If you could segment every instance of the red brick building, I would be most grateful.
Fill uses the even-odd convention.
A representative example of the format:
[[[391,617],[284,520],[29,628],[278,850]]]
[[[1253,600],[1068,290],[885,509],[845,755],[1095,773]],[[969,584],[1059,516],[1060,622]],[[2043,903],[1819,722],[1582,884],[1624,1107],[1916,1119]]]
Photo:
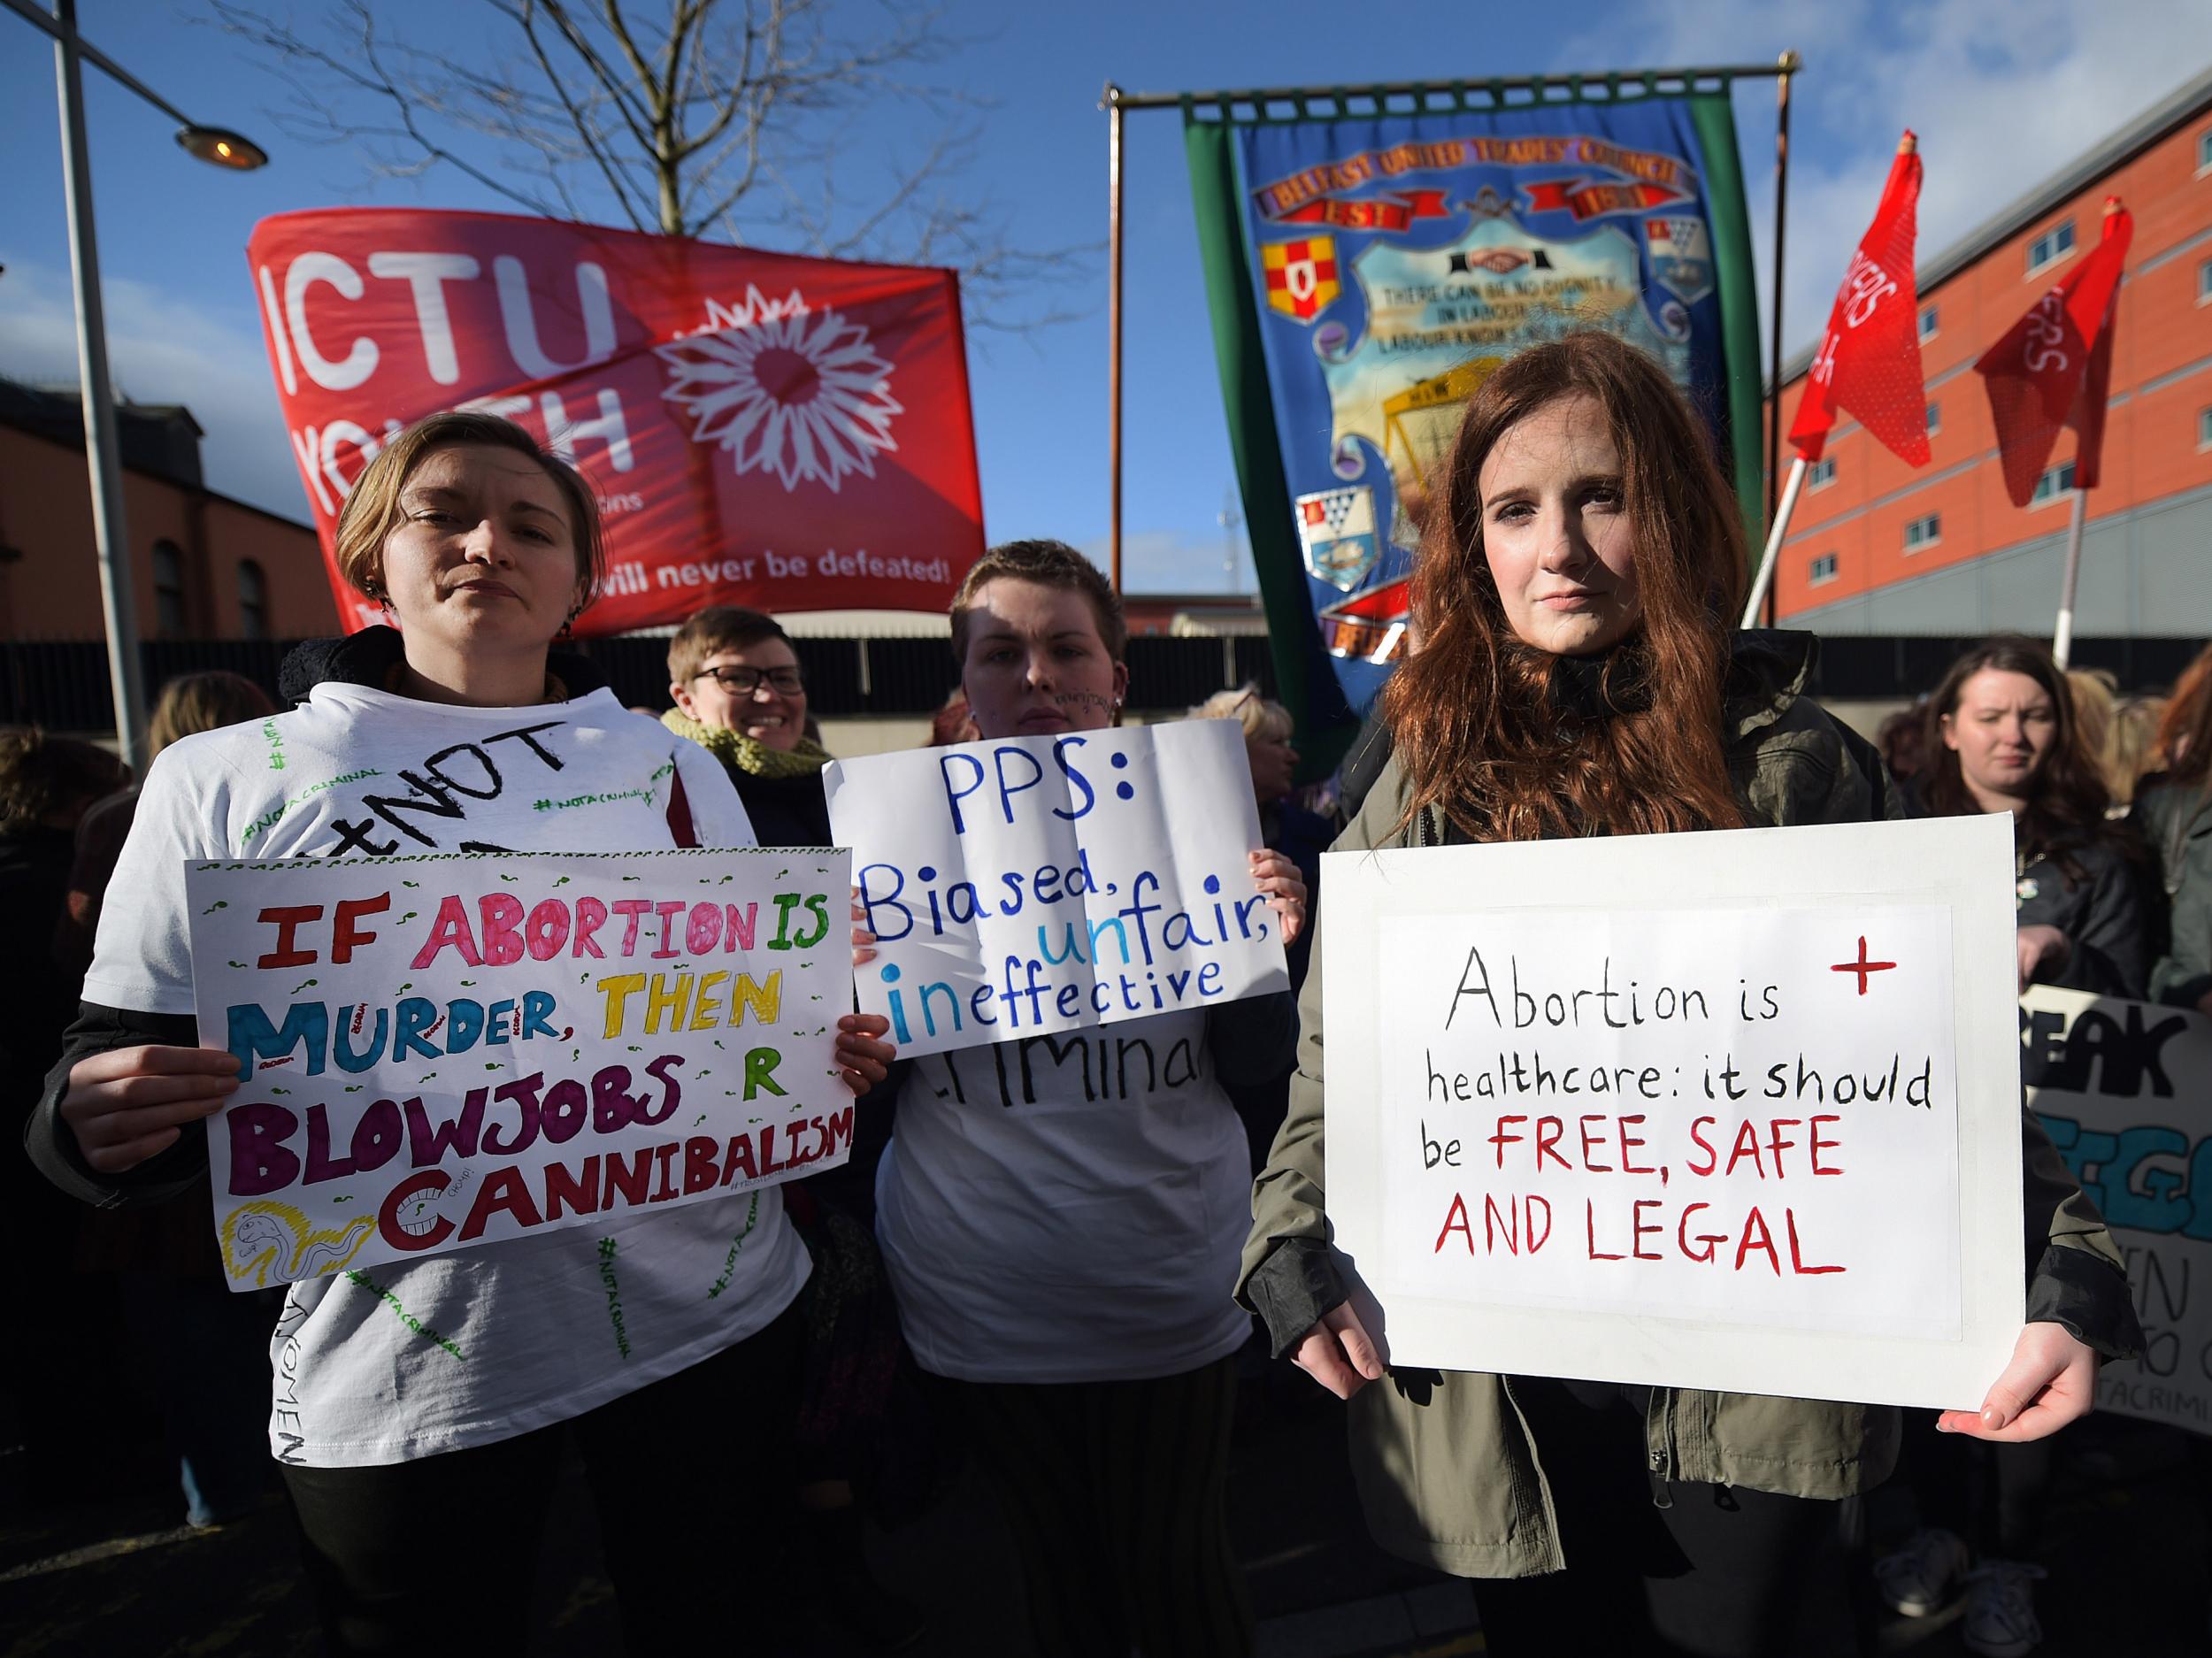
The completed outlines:
[[[125,470],[125,508],[138,631],[143,639],[287,639],[336,633],[338,623],[312,528],[208,489],[202,480],[198,446],[203,432],[181,406],[124,405],[117,413]],[[99,640],[104,629],[92,525],[92,495],[77,396],[0,381],[0,638],[13,641]]]
[[[1969,635],[2003,629],[2048,633],[2059,597],[2070,496],[2073,434],[2062,434],[2032,505],[2016,509],[2006,494],[1987,395],[1971,365],[2100,239],[2104,197],[2119,195],[2136,219],[2118,307],[2102,479],[2088,495],[2078,632],[2087,636],[2212,635],[2212,73],[2202,76],[1919,268],[1920,324],[1932,456],[1925,468],[1909,467],[1849,419],[1839,423],[1799,502],[1775,574],[1777,615],[1783,623],[1831,633]],[[1781,417],[1786,432],[1801,394],[1809,353],[1785,367]]]

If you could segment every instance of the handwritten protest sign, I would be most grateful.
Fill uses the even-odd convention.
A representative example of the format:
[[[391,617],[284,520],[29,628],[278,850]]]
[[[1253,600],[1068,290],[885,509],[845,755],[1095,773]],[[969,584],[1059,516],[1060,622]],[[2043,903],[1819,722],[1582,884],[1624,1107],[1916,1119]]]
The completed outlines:
[[[1351,1260],[1394,1362],[1946,1408],[1978,1403],[2008,1357],[2024,1316],[2018,1072],[2013,1039],[2014,931],[2009,825],[1996,817],[1331,855],[1325,861],[1328,1206],[1337,1246]]]
[[[831,764],[824,772],[834,837],[853,848],[855,880],[881,957],[857,976],[862,1009],[887,1016],[902,1052],[919,1055],[1152,1016],[1287,988],[1277,919],[1254,888],[1247,856],[1262,845],[1240,728],[1231,720],[1196,721],[965,744]]]
[[[833,1063],[836,1018],[849,1006],[846,854],[790,849],[223,863],[187,868],[200,1040],[237,1056],[242,1084],[209,1132],[216,1226],[231,1287],[244,1289],[443,1250],[479,1247],[650,1205],[674,1205],[780,1181],[844,1161],[851,1148],[852,1103]]]
[[[2031,1101],[2074,1175],[2105,1217],[2122,1249],[2147,1347],[2140,1362],[2101,1370],[2097,1408],[2212,1434],[2212,1021],[2192,1011],[2036,987],[2024,999],[2020,1017],[2023,1067]]]

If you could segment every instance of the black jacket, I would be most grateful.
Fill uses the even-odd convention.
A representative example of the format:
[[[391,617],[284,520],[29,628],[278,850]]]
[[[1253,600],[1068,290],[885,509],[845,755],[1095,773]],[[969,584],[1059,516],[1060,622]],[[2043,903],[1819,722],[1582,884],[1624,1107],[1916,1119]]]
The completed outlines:
[[[826,847],[833,844],[820,771],[780,779],[758,776],[726,765],[725,769],[737,790],[761,847]]]
[[[2114,836],[2029,865],[2018,879],[2018,925],[2054,925],[2065,934],[2071,948],[2064,962],[2036,981],[2057,987],[2139,1000],[2145,998],[2159,930],[2147,871]]]
[[[2171,906],[2165,950],[2150,971],[2148,994],[2158,1001],[2194,1008],[2212,989],[2212,792],[2201,787],[2150,779],[2137,791],[2131,820],[2150,846],[2162,871],[2164,893]]]

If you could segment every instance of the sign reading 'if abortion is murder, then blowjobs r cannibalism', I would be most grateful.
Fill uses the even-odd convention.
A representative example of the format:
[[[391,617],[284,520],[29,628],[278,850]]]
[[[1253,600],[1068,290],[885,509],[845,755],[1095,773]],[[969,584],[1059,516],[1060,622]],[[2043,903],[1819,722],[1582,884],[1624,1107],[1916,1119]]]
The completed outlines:
[[[836,1020],[850,1005],[846,854],[791,848],[196,864],[186,871],[200,1039],[236,1056],[242,1085],[209,1132],[215,1220],[228,1282],[240,1290],[439,1251],[478,1247],[630,1211],[767,1186],[844,1161],[851,1148],[853,1104],[833,1061]]]

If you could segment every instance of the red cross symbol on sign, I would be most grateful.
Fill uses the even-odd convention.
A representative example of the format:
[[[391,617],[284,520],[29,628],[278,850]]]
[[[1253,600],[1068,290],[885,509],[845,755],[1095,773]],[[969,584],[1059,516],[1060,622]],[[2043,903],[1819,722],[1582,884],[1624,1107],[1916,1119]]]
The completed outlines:
[[[1867,957],[1867,941],[1862,935],[1858,940],[1858,956],[1856,961],[1832,965],[1831,971],[1856,973],[1858,979],[1857,994],[1863,997],[1867,992],[1869,976],[1871,972],[1893,969],[1898,964],[1894,962],[1870,961]]]

